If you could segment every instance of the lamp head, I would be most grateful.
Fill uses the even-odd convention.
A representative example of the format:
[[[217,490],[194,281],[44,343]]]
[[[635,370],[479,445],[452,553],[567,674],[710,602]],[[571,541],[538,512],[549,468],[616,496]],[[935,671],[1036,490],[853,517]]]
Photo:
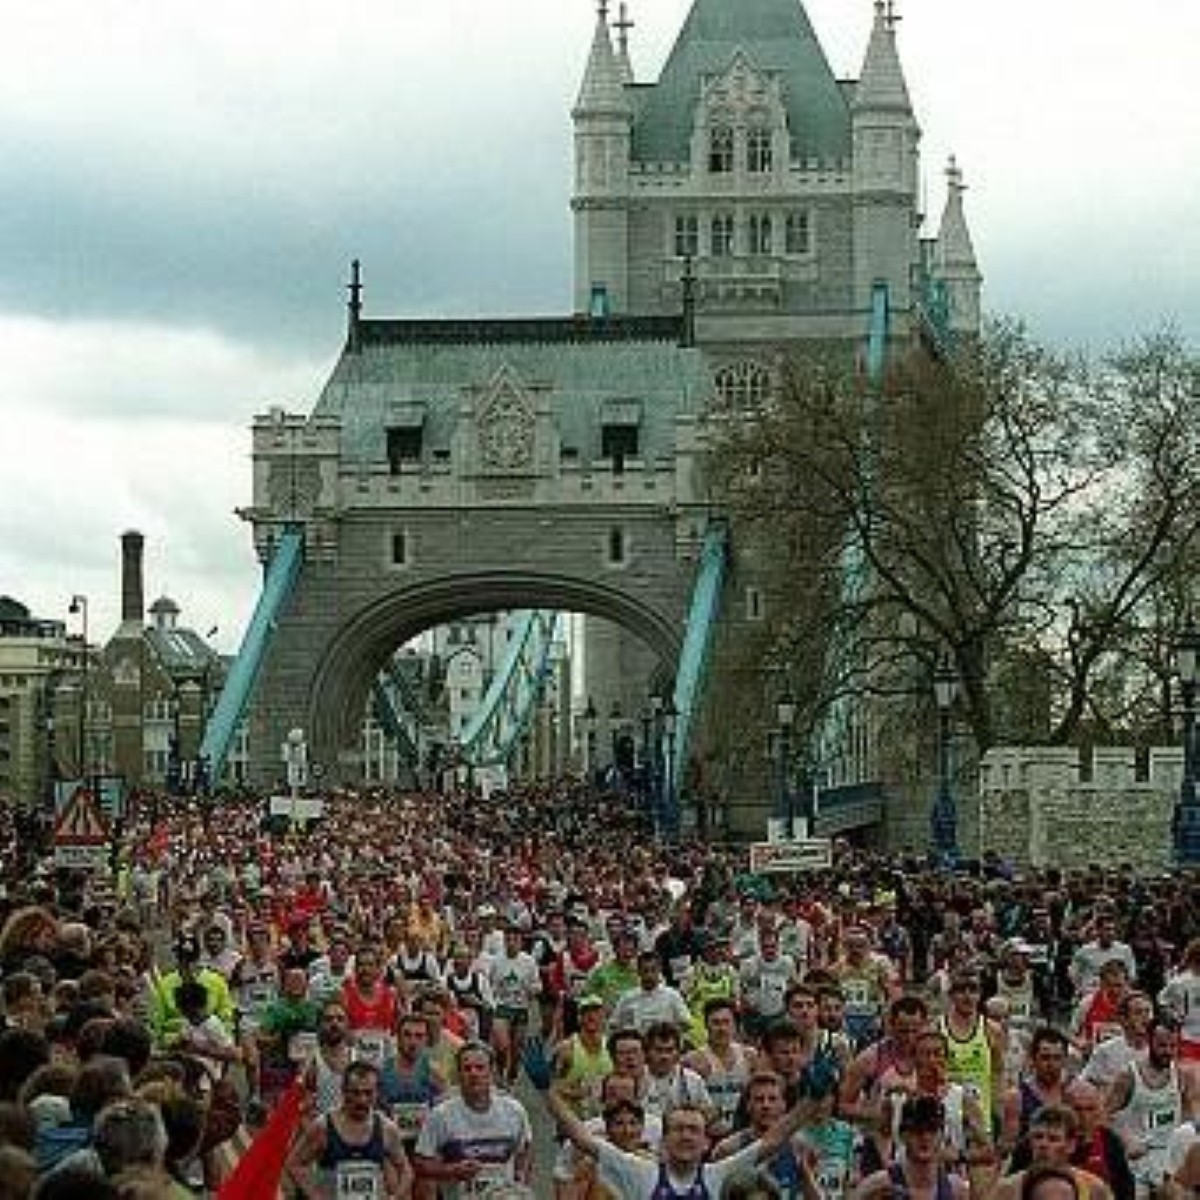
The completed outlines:
[[[959,680],[957,674],[948,661],[943,661],[935,672],[933,682],[935,698],[939,710],[945,712],[949,710],[957,697],[959,688]]]
[[[1197,682],[1198,672],[1200,668],[1200,631],[1189,621],[1179,635],[1175,648],[1176,668],[1181,682],[1186,685],[1193,685]]]

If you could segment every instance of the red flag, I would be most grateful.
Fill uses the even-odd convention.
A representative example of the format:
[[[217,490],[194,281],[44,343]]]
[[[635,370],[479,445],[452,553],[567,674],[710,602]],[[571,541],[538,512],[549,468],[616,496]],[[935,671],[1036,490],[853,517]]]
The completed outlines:
[[[297,1077],[285,1093],[267,1121],[238,1161],[231,1174],[219,1187],[216,1200],[264,1200],[276,1196],[291,1143],[300,1123],[305,1092],[303,1081]]]
[[[168,825],[164,822],[158,825],[152,833],[146,844],[146,853],[149,858],[156,861],[162,857],[170,847],[170,831]]]

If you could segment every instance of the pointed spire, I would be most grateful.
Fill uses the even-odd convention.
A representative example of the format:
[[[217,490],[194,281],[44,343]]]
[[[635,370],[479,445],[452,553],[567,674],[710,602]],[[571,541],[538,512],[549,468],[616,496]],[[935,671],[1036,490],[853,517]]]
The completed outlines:
[[[592,45],[582,84],[573,115],[577,118],[584,115],[613,113],[625,115],[631,112],[625,93],[621,68],[613,49],[608,20],[608,0],[600,0]]]
[[[897,47],[896,28],[901,19],[895,10],[895,0],[875,0],[875,20],[854,99],[855,110],[867,109],[912,112],[912,107]]]
[[[627,5],[624,0],[620,0],[618,12],[619,16],[612,26],[617,31],[617,54],[618,66],[623,83],[631,84],[635,81],[635,77],[629,51],[629,31],[635,27],[635,22],[629,17]]]
[[[977,261],[965,214],[962,198],[966,188],[962,171],[953,155],[949,159],[946,171],[948,186],[946,202],[940,224],[937,243],[936,264],[940,271],[968,269],[974,271],[977,267]]]
[[[363,290],[360,259],[355,258],[351,265],[351,280],[349,284],[347,348],[350,353],[357,353],[361,348],[360,329],[363,305],[362,300]]]

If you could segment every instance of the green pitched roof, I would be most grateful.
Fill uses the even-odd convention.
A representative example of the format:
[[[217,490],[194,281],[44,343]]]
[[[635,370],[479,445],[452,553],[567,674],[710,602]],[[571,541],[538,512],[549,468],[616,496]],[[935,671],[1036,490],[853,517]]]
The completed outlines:
[[[398,409],[418,410],[429,450],[434,454],[450,451],[466,388],[486,388],[503,368],[522,384],[544,387],[563,446],[575,450],[583,462],[600,457],[601,414],[607,401],[637,401],[641,407],[643,458],[674,453],[676,413],[696,413],[709,398],[710,380],[699,350],[679,347],[679,318],[612,318],[600,323],[577,318],[398,321],[368,320],[361,323],[359,353],[344,352],[313,413],[342,419],[341,448],[344,462],[381,465],[387,459],[386,431]]]
[[[790,130],[800,157],[839,160],[850,156],[850,117],[848,107],[800,0],[696,0],[657,84],[640,97],[634,126],[633,157],[644,162],[686,162],[690,156],[690,139],[704,76],[723,72],[741,48],[757,68],[781,75]]]

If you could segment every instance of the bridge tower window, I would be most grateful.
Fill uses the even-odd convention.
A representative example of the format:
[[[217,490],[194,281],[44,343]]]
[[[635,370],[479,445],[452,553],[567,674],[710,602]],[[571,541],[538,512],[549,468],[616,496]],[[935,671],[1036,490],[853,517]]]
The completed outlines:
[[[795,211],[788,214],[785,229],[785,250],[788,255],[808,255],[812,249],[812,227],[809,213],[805,211]]]
[[[609,530],[607,545],[607,561],[609,565],[616,566],[624,565],[627,557],[627,547],[625,533],[621,528],[615,527]]]
[[[391,538],[391,561],[394,566],[405,566],[409,564],[410,549],[408,532],[404,531],[393,531]]]
[[[749,221],[749,231],[750,253],[754,255],[770,255],[773,249],[772,226],[772,220],[769,214],[761,213],[751,214]]]
[[[387,428],[387,452],[390,474],[399,474],[404,463],[420,462],[423,454],[423,428],[419,425],[392,427]]]
[[[756,586],[748,586],[745,591],[745,607],[747,620],[754,622],[761,622],[765,617],[765,604],[762,590]]]
[[[730,174],[734,168],[734,152],[735,142],[733,128],[721,125],[713,128],[709,136],[709,173],[714,174]]]
[[[721,213],[712,218],[710,232],[710,251],[712,256],[717,258],[728,257],[733,254],[735,224],[733,215],[728,213]]]
[[[768,400],[770,393],[770,373],[763,365],[754,362],[742,361],[720,368],[715,375],[715,385],[717,394],[724,403],[732,407],[749,408],[760,406]]]
[[[773,165],[772,135],[770,130],[765,128],[751,128],[747,134],[747,168],[750,173],[763,174],[771,172]]]
[[[675,218],[674,245],[674,253],[676,258],[696,258],[699,254],[699,218],[695,215],[680,215]]]
[[[612,424],[601,427],[601,457],[611,461],[614,473],[622,473],[627,459],[636,459],[639,454],[639,429],[637,425]]]

